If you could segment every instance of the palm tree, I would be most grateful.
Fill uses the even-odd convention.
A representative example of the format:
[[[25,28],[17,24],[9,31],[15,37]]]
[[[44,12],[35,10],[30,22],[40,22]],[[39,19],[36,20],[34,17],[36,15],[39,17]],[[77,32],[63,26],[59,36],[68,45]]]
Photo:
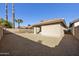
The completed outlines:
[[[20,23],[23,23],[23,20],[21,19],[17,19],[16,21],[18,24],[18,28],[20,28]]]
[[[8,20],[8,3],[5,3],[5,13],[6,11],[5,20],[9,21]]]
[[[14,3],[12,3],[12,27],[15,28],[15,14]]]

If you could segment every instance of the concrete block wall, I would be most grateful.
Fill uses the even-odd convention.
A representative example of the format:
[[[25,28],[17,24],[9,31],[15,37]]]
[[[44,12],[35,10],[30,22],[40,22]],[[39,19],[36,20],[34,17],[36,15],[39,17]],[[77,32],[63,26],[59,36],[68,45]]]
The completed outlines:
[[[2,39],[3,35],[3,30],[4,29],[0,28],[0,41]]]
[[[74,35],[79,41],[79,26],[77,27],[75,27],[74,32],[75,35]]]

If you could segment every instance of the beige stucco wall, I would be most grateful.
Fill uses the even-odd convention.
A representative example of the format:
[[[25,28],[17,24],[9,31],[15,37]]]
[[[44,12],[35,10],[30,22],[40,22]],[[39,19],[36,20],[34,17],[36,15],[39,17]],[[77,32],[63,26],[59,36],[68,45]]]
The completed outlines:
[[[79,26],[79,22],[77,22],[73,24],[71,28],[72,30],[71,31],[73,36],[75,36],[75,31],[76,33],[75,28]]]
[[[71,32],[73,36],[79,40],[79,22],[77,22],[73,24],[71,28]]]
[[[3,36],[3,30],[4,29],[0,28],[0,41]]]
[[[43,26],[41,28],[41,33],[39,34],[44,35],[49,37],[53,37],[62,38],[64,35],[64,30],[63,32],[64,28],[59,24],[51,24],[53,25],[49,25]]]
[[[74,23],[74,27],[75,27],[79,26],[79,22],[75,22],[77,23]]]
[[[74,35],[79,41],[79,26],[74,28],[74,34],[76,35]]]
[[[75,22],[71,28],[72,30],[71,31],[74,37],[76,37],[79,41],[79,22],[76,22],[76,24]]]

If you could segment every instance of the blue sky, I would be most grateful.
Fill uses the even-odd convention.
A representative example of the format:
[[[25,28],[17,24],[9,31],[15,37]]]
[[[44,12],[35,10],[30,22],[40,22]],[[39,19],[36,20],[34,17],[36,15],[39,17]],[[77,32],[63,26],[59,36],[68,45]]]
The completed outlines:
[[[53,18],[65,18],[66,23],[69,24],[69,22],[73,21],[74,19],[79,18],[79,4],[75,3],[76,4],[71,3],[73,4],[68,3],[70,4],[66,3],[65,4],[63,3],[15,3],[15,17],[16,19],[20,18],[23,19],[24,22],[20,25],[25,26],[27,26],[27,24],[33,24],[37,23],[42,20],[45,20]],[[5,18],[5,4],[0,3],[0,17]],[[9,17],[9,21],[11,21],[12,17],[12,5],[11,4],[7,5],[10,7],[8,7],[9,13],[8,12]],[[17,27],[17,24],[16,25]]]

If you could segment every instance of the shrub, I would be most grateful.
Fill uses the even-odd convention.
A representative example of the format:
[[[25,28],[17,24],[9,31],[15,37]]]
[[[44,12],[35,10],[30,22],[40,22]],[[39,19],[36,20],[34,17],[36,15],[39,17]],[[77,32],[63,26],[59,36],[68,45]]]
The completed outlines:
[[[4,18],[0,18],[0,26],[8,28],[12,28],[12,23],[8,21],[3,19]]]

